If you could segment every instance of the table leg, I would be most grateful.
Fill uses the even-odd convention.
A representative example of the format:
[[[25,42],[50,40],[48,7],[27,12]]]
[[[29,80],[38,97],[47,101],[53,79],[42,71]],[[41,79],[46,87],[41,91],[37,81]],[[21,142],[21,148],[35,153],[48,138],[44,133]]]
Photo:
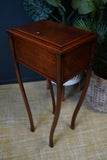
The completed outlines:
[[[86,79],[86,81],[81,95],[78,103],[73,114],[72,120],[71,123],[71,129],[74,129],[75,127],[75,121],[78,113],[83,102],[84,98],[85,97],[88,86],[91,74],[91,69],[92,71],[91,67],[87,72]]]
[[[53,147],[53,137],[56,126],[58,121],[60,112],[61,104],[62,88],[62,86],[58,85],[57,86],[57,106],[56,106],[54,118],[51,128],[49,140],[49,146],[52,147]]]
[[[24,88],[21,78],[19,67],[18,63],[16,62],[14,62],[15,66],[16,72],[17,77],[20,88],[24,101],[26,108],[29,118],[31,127],[31,130],[33,133],[34,129],[34,125],[32,116],[29,104],[27,98]]]
[[[64,101],[64,97],[65,91],[65,86],[62,86],[62,101]]]
[[[11,49],[12,51],[12,55],[15,68],[18,81],[22,95],[25,103],[26,109],[29,117],[31,128],[32,133],[34,130],[34,125],[32,116],[29,104],[27,98],[24,88],[21,78],[19,67],[19,65],[16,60],[15,52],[14,43],[13,37],[10,35],[9,36]]]
[[[49,80],[47,78],[47,88],[48,90],[50,85],[49,84]]]
[[[79,90],[80,92],[81,90],[81,79],[78,84]]]
[[[50,80],[48,80],[48,82],[49,86],[52,99],[53,109],[53,115],[55,112],[55,101],[53,88],[52,84]]]

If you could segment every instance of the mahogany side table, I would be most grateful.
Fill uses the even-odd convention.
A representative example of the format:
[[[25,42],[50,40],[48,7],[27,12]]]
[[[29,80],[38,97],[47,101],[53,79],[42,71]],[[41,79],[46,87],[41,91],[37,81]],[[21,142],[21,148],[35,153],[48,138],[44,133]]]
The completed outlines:
[[[50,146],[53,147],[53,137],[54,133],[58,120],[60,112],[61,104],[62,87],[65,82],[84,71],[87,71],[86,77],[86,81],[81,95],[78,103],[75,109],[72,119],[71,124],[71,128],[74,129],[75,125],[75,121],[79,110],[84,99],[89,82],[93,63],[97,35],[91,32],[78,29],[68,26],[54,22],[46,20],[40,20],[42,21],[35,22],[21,26],[10,29],[8,31],[13,58],[16,71],[17,77],[22,94],[28,114],[31,126],[31,131],[34,131],[34,126],[32,116],[28,102],[22,82],[21,78],[18,64],[20,63],[44,76],[49,80],[51,94],[53,105],[53,109],[54,117],[50,132],[49,143]],[[52,81],[56,82],[57,86],[57,102],[55,108],[55,102],[53,90],[51,82]]]

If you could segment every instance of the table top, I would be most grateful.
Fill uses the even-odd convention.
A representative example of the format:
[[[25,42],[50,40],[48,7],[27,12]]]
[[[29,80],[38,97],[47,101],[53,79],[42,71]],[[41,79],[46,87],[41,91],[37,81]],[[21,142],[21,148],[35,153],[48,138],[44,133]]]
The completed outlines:
[[[17,33],[25,36],[30,37],[36,40],[38,40],[37,39],[48,43],[54,46],[56,46],[60,48],[62,48],[66,46],[70,45],[74,43],[79,42],[84,39],[93,35],[95,36],[95,34],[91,32],[79,29],[69,26],[57,23],[58,22],[54,22],[47,20],[42,20],[28,24],[13,28],[13,29],[7,31],[10,32]]]

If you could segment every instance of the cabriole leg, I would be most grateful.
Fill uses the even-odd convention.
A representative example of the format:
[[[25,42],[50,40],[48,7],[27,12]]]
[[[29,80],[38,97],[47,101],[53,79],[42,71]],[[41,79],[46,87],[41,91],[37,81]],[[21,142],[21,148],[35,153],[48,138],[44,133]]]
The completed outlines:
[[[53,147],[53,137],[56,126],[58,121],[60,112],[61,105],[61,101],[62,91],[61,93],[62,90],[62,86],[57,85],[57,106],[56,106],[54,118],[51,128],[49,140],[49,146],[52,147]]]
[[[78,113],[83,102],[84,98],[86,94],[87,89],[88,87],[91,74],[91,69],[92,71],[91,67],[87,72],[86,79],[86,81],[81,95],[78,103],[74,111],[71,123],[71,129],[74,129],[75,127],[75,121]]]
[[[12,55],[14,63],[15,68],[18,81],[22,95],[25,103],[26,109],[29,117],[31,128],[32,133],[34,130],[34,125],[32,116],[29,104],[27,98],[24,88],[21,78],[19,67],[18,63],[16,59],[15,53],[14,42],[13,37],[9,35],[10,42],[12,53]]]
[[[24,101],[26,108],[29,118],[31,127],[31,130],[33,133],[34,129],[34,125],[32,116],[29,104],[27,98],[24,88],[21,78],[18,64],[15,62],[15,65],[17,77],[19,83],[20,89],[21,90]]]

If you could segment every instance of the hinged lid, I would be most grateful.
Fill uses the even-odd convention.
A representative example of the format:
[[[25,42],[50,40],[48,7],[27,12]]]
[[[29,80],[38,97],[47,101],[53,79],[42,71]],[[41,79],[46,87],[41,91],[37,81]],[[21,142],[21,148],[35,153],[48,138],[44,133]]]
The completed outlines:
[[[24,35],[28,37],[28,36],[32,37],[36,39],[42,40],[42,42],[47,42],[54,46],[60,47],[64,47],[70,45],[70,44],[85,38],[89,36],[95,34],[93,33],[88,31],[80,30],[82,29],[73,28],[73,27],[61,24],[47,20],[42,20],[28,24],[22,26],[16,27],[10,30],[7,31],[11,33],[13,32],[17,32]]]

